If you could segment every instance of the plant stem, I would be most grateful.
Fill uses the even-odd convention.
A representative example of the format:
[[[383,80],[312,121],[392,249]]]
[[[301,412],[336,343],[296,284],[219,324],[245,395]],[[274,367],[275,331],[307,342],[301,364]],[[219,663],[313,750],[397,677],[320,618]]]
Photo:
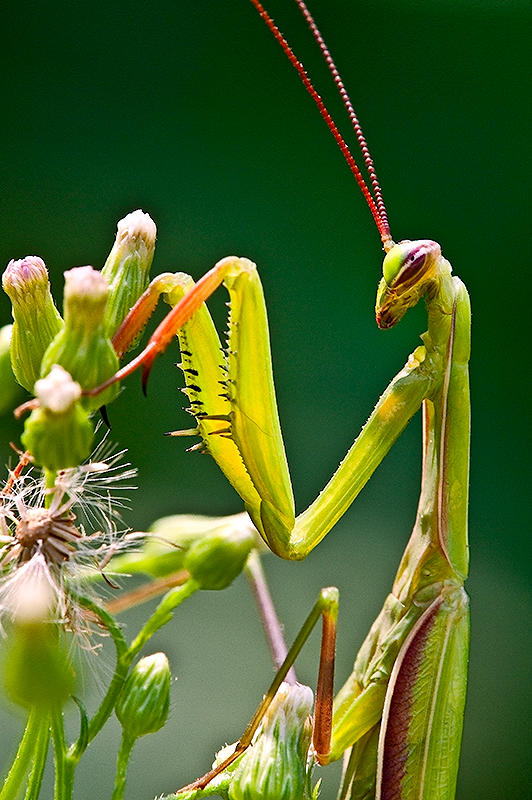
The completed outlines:
[[[35,743],[41,741],[42,747],[42,741],[40,735],[43,729],[48,726],[48,720],[47,715],[43,713],[41,709],[32,709],[29,714],[27,724],[17,752],[12,765],[5,779],[4,784],[0,792],[0,800],[13,800],[17,797],[22,783],[28,772],[31,761],[34,757],[38,759],[38,754],[35,753]]]
[[[31,771],[25,796],[25,800],[36,800],[39,796],[49,748],[50,730],[48,723],[42,725],[41,730],[37,735],[34,747],[34,763]]]
[[[77,597],[78,602],[97,616],[112,637],[116,651],[116,662],[114,675],[103,699],[98,709],[90,721],[86,741],[87,745],[97,735],[111,714],[132,662],[135,656],[154,633],[171,618],[173,610],[182,602],[199,588],[196,582],[190,579],[183,585],[168,592],[128,649],[126,641],[120,628],[113,616],[89,598],[82,596]],[[79,760],[85,748],[77,741],[69,749],[69,760],[75,765]]]
[[[101,729],[111,714],[117,697],[127,674],[131,660],[128,656],[126,641],[120,628],[112,616],[90,599],[86,597],[79,596],[77,599],[80,604],[94,613],[109,632],[113,640],[116,651],[116,661],[115,672],[107,691],[98,709],[89,724],[87,744],[92,740]],[[69,755],[77,761],[81,757],[83,750],[75,744],[70,747]]]
[[[173,612],[181,603],[199,589],[199,585],[191,577],[186,583],[171,590],[164,596],[155,611],[142,628],[131,644],[128,651],[128,655],[130,659],[129,664],[156,631],[170,620]]]
[[[113,791],[112,800],[123,800],[125,793],[128,763],[130,758],[135,739],[127,735],[123,729],[120,747],[117,758],[117,762],[114,789]]]
[[[45,467],[44,471],[46,488],[50,489],[54,487],[57,476],[57,472],[54,470],[46,469]],[[44,502],[46,508],[49,508],[52,501],[52,494],[46,494]]]
[[[51,727],[55,761],[55,777],[54,800],[72,800],[73,792],[73,781],[75,764],[67,757],[67,748],[65,739],[63,713],[61,708],[55,708],[51,714]]]

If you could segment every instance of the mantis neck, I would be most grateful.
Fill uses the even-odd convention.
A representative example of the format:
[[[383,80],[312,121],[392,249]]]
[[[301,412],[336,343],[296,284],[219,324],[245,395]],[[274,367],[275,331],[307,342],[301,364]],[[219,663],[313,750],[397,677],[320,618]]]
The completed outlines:
[[[393,595],[403,600],[425,589],[430,591],[436,583],[447,582],[463,584],[468,568],[467,518],[469,435],[470,431],[468,368],[470,337],[470,315],[468,295],[460,279],[452,276],[450,266],[443,257],[438,281],[432,285],[427,295],[428,330],[422,337],[426,352],[423,367],[439,377],[432,385],[431,394],[423,400],[423,458],[421,491],[415,525],[396,577]]]

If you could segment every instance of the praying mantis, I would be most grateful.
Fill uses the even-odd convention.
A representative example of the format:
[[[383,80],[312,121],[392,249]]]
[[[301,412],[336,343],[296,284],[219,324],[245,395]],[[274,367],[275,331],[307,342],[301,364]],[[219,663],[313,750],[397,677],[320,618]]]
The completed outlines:
[[[243,500],[245,509],[268,547],[281,558],[301,560],[325,537],[353,501],[418,409],[422,408],[423,448],[421,493],[414,528],[400,564],[392,590],[359,653],[353,671],[334,701],[330,731],[315,733],[316,759],[323,764],[347,754],[340,797],[415,800],[452,800],[455,790],[465,693],[469,631],[468,602],[462,586],[468,571],[467,518],[469,446],[468,364],[470,345],[470,305],[464,285],[454,276],[437,243],[430,240],[393,242],[373,163],[348,98],[347,105],[371,182],[368,188],[330,116],[293,53],[260,2],[251,0],[280,44],[318,106],[356,178],[374,218],[386,253],[376,301],[376,319],[380,328],[393,327],[411,307],[425,299],[429,328],[405,365],[384,391],[366,425],[327,485],[307,510],[296,516],[274,391],[265,304],[256,266],[246,259],[231,257],[223,259],[195,284],[189,276],[166,274],[155,279],[117,332],[113,344],[122,356],[139,328],[145,323],[162,293],[174,308],[156,330],[144,351],[112,379],[120,380],[142,365],[144,384],[156,355],[178,334],[194,428],[179,433],[200,436],[196,449],[207,449]],[[227,347],[220,356],[221,344],[204,302],[222,282],[229,292],[230,314]],[[343,84],[303,1],[296,0],[315,34],[343,96]],[[202,790],[232,759],[231,755],[221,766],[186,788]],[[319,696],[319,716],[332,695],[329,688]]]

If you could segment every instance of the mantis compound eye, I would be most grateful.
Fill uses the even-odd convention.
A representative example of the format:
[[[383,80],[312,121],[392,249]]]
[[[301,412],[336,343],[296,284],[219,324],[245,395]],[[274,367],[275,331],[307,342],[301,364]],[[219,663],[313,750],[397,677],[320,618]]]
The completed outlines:
[[[383,263],[383,275],[387,285],[394,288],[407,284],[412,285],[434,262],[434,258],[439,256],[441,252],[439,245],[435,242],[430,240],[419,240],[415,241],[403,240],[393,247],[386,256]]]

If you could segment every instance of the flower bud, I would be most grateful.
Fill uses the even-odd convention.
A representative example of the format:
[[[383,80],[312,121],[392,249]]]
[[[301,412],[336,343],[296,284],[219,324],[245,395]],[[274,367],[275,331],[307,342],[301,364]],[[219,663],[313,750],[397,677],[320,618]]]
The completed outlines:
[[[90,266],[71,269],[65,273],[64,312],[65,324],[46,350],[41,367],[41,375],[46,375],[55,363],[61,365],[84,390],[94,388],[113,376],[118,369],[118,359],[111,342],[104,332],[104,316],[109,289],[104,277]],[[118,386],[113,385],[96,397],[83,397],[82,404],[89,410],[93,410],[112,401],[117,394]]]
[[[169,712],[170,684],[171,677],[168,659],[164,653],[160,652],[143,658],[134,666],[123,687],[116,705],[116,714],[127,735],[133,739],[155,732],[164,726]]]
[[[0,414],[10,411],[21,401],[23,393],[22,388],[16,380],[14,376],[11,363],[10,347],[13,325],[6,325],[0,328]]]
[[[16,704],[26,707],[52,708],[65,703],[74,691],[75,677],[73,667],[68,656],[66,644],[62,639],[62,633],[57,626],[48,621],[40,624],[29,623],[18,625],[7,640],[4,668],[4,680],[7,693]]]
[[[75,676],[61,628],[53,622],[57,617],[57,591],[43,556],[39,554],[17,570],[2,588],[2,607],[9,616],[6,641],[4,646],[3,677],[7,693],[16,704],[26,707],[38,707],[46,709],[63,704],[74,691]]]
[[[25,389],[32,392],[35,381],[39,377],[42,358],[47,347],[62,328],[63,323],[51,296],[47,270],[43,260],[36,256],[28,256],[23,259],[10,261],[2,277],[2,284],[11,301],[14,323],[11,344],[11,359],[13,372],[17,380]]]
[[[81,388],[62,367],[55,365],[47,377],[39,380],[35,384],[35,392],[40,406],[34,409],[26,421],[21,439],[23,446],[30,451],[36,463],[50,470],[57,470],[77,466],[88,457],[92,448],[94,430],[87,411],[81,406]]]
[[[245,519],[236,523],[232,520],[223,524],[216,529],[196,539],[185,553],[184,566],[189,572],[192,578],[205,590],[218,590],[226,588],[241,572],[251,551],[256,544],[256,539],[251,525]]]
[[[141,573],[156,577],[163,577],[183,568],[186,554],[194,545],[210,535],[216,536],[221,530],[237,530],[246,531],[253,540],[252,547],[263,547],[262,542],[246,513],[223,517],[214,517],[198,515],[173,515],[162,518],[153,523],[141,547],[134,552],[125,553],[114,558],[111,563],[111,571],[121,573]]]
[[[116,239],[101,273],[105,278],[109,286],[110,292],[105,314],[104,327],[107,337],[112,337],[133,305],[147,287],[150,269],[153,258],[156,235],[156,226],[150,216],[139,209],[129,214],[118,222]]]
[[[252,744],[244,754],[239,763],[229,787],[229,800],[311,800],[313,793],[310,783],[310,771],[308,767],[308,754],[311,738],[311,725],[310,716],[312,712],[313,696],[311,689],[305,685],[282,683],[268,710]]]

